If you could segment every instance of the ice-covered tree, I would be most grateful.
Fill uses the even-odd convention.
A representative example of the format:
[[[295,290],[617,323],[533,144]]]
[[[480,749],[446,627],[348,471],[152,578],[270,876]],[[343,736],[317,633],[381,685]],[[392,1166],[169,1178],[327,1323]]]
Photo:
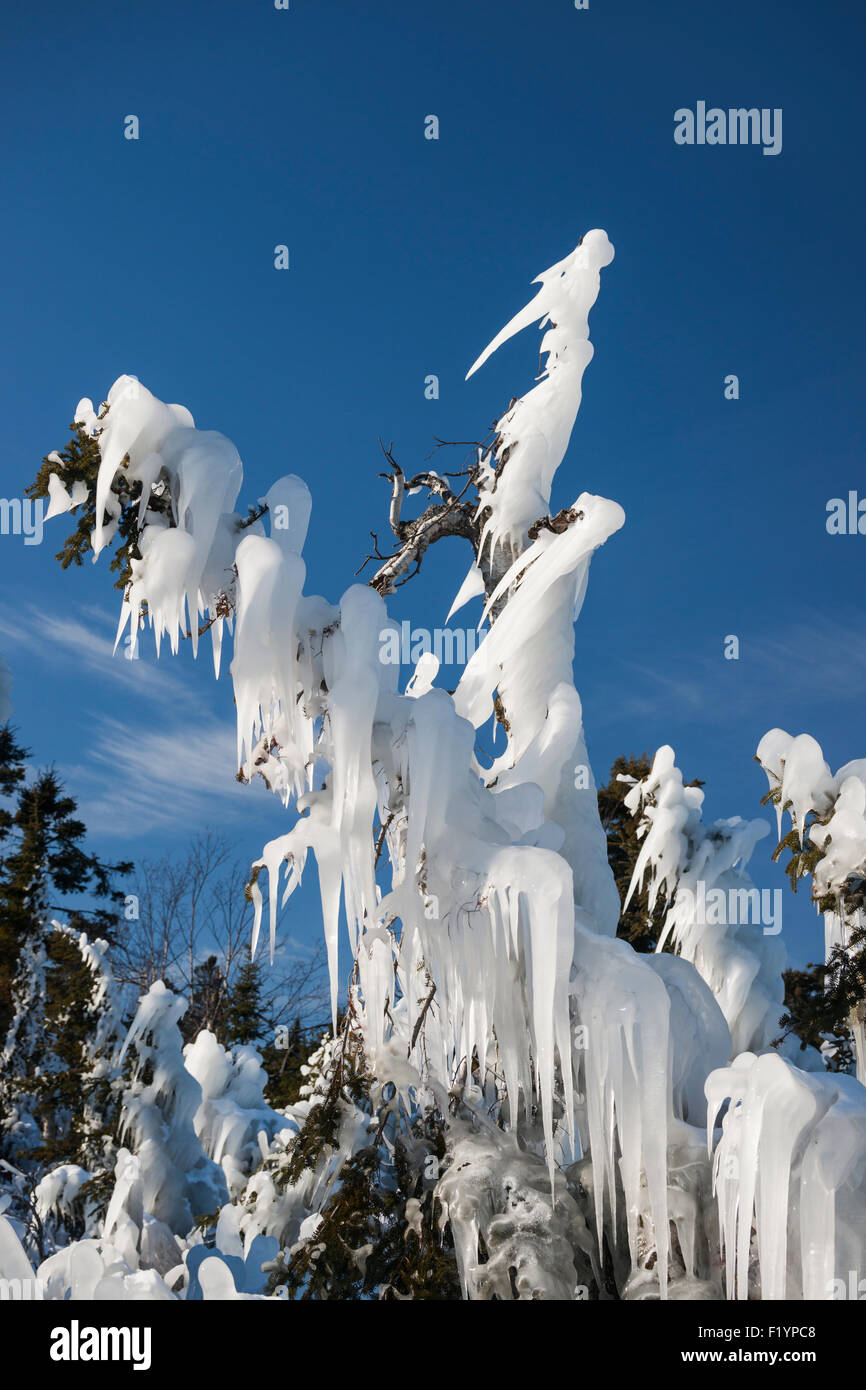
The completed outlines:
[[[789,853],[786,869],[794,892],[800,879],[811,878],[811,897],[824,919],[825,960],[800,981],[799,1011],[783,1020],[817,1032],[832,1059],[845,1044],[846,1030],[853,1040],[858,1080],[866,1082],[866,759],[854,759],[832,774],[818,743],[807,733],[794,737],[777,728],[764,735],[755,757],[767,773],[770,789],[766,798],[776,808],[779,842],[773,858]],[[790,820],[789,832],[782,837],[783,818],[786,812]]]
[[[290,823],[253,865],[254,955],[265,905],[273,955],[279,902],[298,888],[311,851],[317,863],[334,1029],[315,1062],[310,1093],[286,1112],[286,1129],[265,1136],[262,1162],[219,1219],[227,1242],[278,1241],[273,1281],[301,1297],[420,1296],[422,1268],[444,1287],[454,1264],[463,1296],[501,1299],[623,1297],[813,1296],[850,1262],[866,1229],[866,1100],[856,1082],[809,1075],[768,1047],[780,1008],[782,954],[774,938],[696,914],[700,890],[751,894],[745,867],[766,825],[737,819],[703,825],[700,788],[685,786],[667,747],[627,795],[643,840],[632,883],[647,883],[650,914],[665,897],[664,934],[678,953],[640,954],[616,935],[621,905],[607,856],[574,676],[574,624],[586,593],[591,557],[625,522],[618,503],[583,492],[555,511],[551,498],[580,404],[583,374],[592,356],[587,320],[614,249],[598,229],[538,279],[538,293],[493,340],[471,371],[513,334],[540,322],[542,366],[534,386],[510,404],[458,478],[430,469],[408,476],[388,449],[392,552],[375,551],[371,583],[350,585],[337,603],[305,593],[303,549],[313,499],[299,477],[281,477],[247,513],[236,510],[243,474],[236,446],[215,431],[197,429],[186,407],[161,403],[135,377],[119,377],[98,410],[85,398],[76,410],[79,452],[65,482],[63,456],[50,456],[37,484],[57,512],[79,510],[75,554],[118,544],[129,568],[118,631],[137,643],[145,623],[174,650],[209,633],[217,672],[230,627],[240,777],[260,776],[283,801]],[[450,613],[480,597],[482,639],[453,692],[439,687],[436,657],[423,653],[406,688],[381,651],[398,634],[384,601],[443,536],[462,537],[472,549]],[[351,971],[345,1023],[335,1026],[347,945]],[[492,718],[499,732],[491,758],[476,733]],[[749,1264],[755,1233],[761,1258]]]
[[[204,1150],[195,1129],[194,1118],[202,1103],[201,1085],[185,1066],[179,1024],[187,1006],[185,1000],[157,981],[143,998],[120,1054],[121,1062],[128,1050],[133,1058],[131,1076],[123,1094],[120,1135],[125,1144],[118,1157],[116,1183],[106,1219],[106,1232],[126,1255],[139,1248],[145,1215],[152,1217],[176,1234],[189,1232],[200,1215],[213,1211],[228,1196],[222,1172]]]
[[[115,880],[131,868],[127,863],[108,865],[84,847],[85,827],[76,816],[77,807],[53,771],[42,772],[28,782],[23,771],[25,755],[8,729],[2,731],[2,790],[12,797],[12,805],[0,811],[0,1126],[6,1150],[49,1161],[80,1159],[92,1137],[93,1115],[86,1116],[81,1097],[90,1083],[87,1071],[104,1042],[106,995],[100,976],[99,956],[117,922],[124,895]],[[59,926],[55,915],[73,897],[67,923]],[[102,906],[84,907],[79,900],[85,895]]]
[[[607,853],[620,898],[626,900],[641,848],[638,822],[626,803],[630,786],[646,778],[651,771],[651,761],[647,754],[636,755],[618,757],[612,765],[608,782],[599,788],[598,797],[600,818],[607,838]],[[616,934],[628,941],[639,951],[651,951],[655,949],[663,930],[667,900],[664,892],[655,894],[653,911],[649,908],[648,889],[643,885],[631,893],[628,906],[622,909]],[[696,779],[690,785],[700,787],[704,784]]]

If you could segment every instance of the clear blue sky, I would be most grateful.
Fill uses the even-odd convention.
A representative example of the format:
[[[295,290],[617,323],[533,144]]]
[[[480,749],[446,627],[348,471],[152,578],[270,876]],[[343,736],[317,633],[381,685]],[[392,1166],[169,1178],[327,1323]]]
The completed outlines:
[[[557,507],[586,489],[620,501],[628,522],[596,558],[578,631],[577,677],[596,774],[619,753],[673,743],[686,775],[705,778],[709,816],[757,815],[766,781],[751,759],[759,737],[774,724],[818,737],[833,767],[865,752],[862,715],[866,654],[863,589],[866,538],[826,535],[826,500],[866,486],[863,458],[863,9],[848,3],[595,0],[581,13],[567,0],[349,4],[295,0],[286,12],[266,0],[45,4],[3,12],[0,78],[3,213],[0,281],[8,350],[0,390],[6,423],[0,492],[18,497],[46,451],[63,446],[78,397],[101,398],[124,371],[234,439],[245,462],[247,501],[285,471],[303,474],[314,495],[307,587],[336,601],[366,552],[369,529],[387,529],[376,439],[383,434],[407,469],[420,465],[435,435],[470,440],[533,380],[538,342],[524,333],[465,385],[466,367],[529,294],[532,277],[568,252],[588,227],[605,227],[617,249],[590,322],[595,352],[569,457],[556,482]],[[108,665],[118,602],[106,564],[63,575],[53,560],[64,521],[51,523],[42,547],[0,537],[0,651],[14,672],[14,718],[37,763],[57,761],[105,853],[135,855],[182,840],[196,819],[229,828],[244,855],[288,826],[277,802],[233,784],[232,693],[185,657]],[[783,108],[783,151],[676,146],[673,111],[697,104]],[[443,620],[469,557],[451,542],[391,609],[430,628]],[[818,925],[805,904],[789,913],[784,935],[794,960],[820,952]],[[756,855],[755,880],[768,887],[784,881]],[[174,789],[171,769],[181,756],[192,788]],[[291,270],[273,269],[275,244],[290,246]],[[740,636],[740,661],[723,660],[725,635]],[[306,896],[291,928],[302,933],[315,904]],[[723,399],[725,374],[739,375],[740,400]],[[424,116],[440,117],[439,142],[424,140]],[[440,400],[424,400],[426,374],[439,374]],[[126,115],[140,117],[140,140],[122,138]]]

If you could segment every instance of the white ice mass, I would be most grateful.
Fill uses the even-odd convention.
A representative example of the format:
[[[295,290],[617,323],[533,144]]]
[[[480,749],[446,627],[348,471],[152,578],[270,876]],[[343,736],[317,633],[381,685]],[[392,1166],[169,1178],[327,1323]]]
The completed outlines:
[[[139,551],[119,621],[136,639],[145,621],[176,651],[185,632],[209,626],[216,662],[230,628],[239,767],[248,779],[259,772],[285,805],[288,825],[254,865],[255,947],[265,912],[272,950],[279,907],[300,883],[310,852],[317,865],[335,1016],[340,983],[353,965],[352,998],[370,1069],[407,1113],[435,1102],[453,1120],[438,1196],[452,1225],[465,1298],[574,1298],[610,1257],[620,1298],[832,1298],[833,1280],[861,1270],[866,1229],[866,1091],[854,1079],[822,1074],[820,1060],[771,1047],[781,1010],[784,948],[759,922],[713,921],[695,910],[700,892],[750,893],[749,863],[769,821],[701,821],[702,792],[684,785],[671,748],[659,749],[650,775],[628,794],[643,842],[634,881],[669,903],[663,934],[676,954],[641,955],[615,936],[620,910],[591,778],[579,788],[573,769],[590,764],[573,666],[575,629],[594,556],[626,523],[619,503],[579,491],[559,528],[529,529],[550,511],[551,489],[569,444],[592,351],[587,320],[614,252],[604,231],[592,230],[566,258],[538,277],[539,292],[488,345],[472,372],[512,335],[541,322],[544,364],[536,384],[507,409],[478,481],[481,543],[453,608],[483,591],[488,629],[452,694],[436,685],[435,662],[403,693],[378,648],[389,614],[373,588],[353,583],[334,604],[305,592],[304,545],[312,502],[304,481],[288,475],[271,486],[261,518],[248,524],[235,509],[243,478],[239,452],[221,433],[196,428],[188,409],[162,403],[132,376],[117,379],[101,412],[83,400],[76,415],[99,439],[94,558],[110,543],[118,517],[111,485],[119,469],[141,484]],[[348,1105],[328,1160],[286,1187],[274,1182],[273,1162],[308,1120],[317,1092],[282,1114],[266,1106],[256,1054],[225,1051],[208,1032],[180,1052],[176,998],[158,984],[144,997],[124,1048],[138,1057],[123,1097],[124,1138],[105,1223],[50,1256],[36,1272],[52,1297],[261,1297],[278,1247],[315,1240],[319,1212],[345,1161],[364,1143],[369,1117]],[[827,936],[844,942],[853,924],[844,904],[844,883],[866,866],[866,760],[831,775],[814,740],[772,732],[757,753],[796,828],[814,811],[825,820],[811,837],[826,850],[815,876],[816,896],[834,896]],[[17,1278],[28,1263],[12,1222],[0,1216],[0,1275]],[[476,732],[502,709],[506,744],[488,769],[477,760]],[[57,1171],[39,1187],[46,1218],[68,1200],[82,1174]],[[222,1207],[214,1251],[192,1229],[197,1214]],[[76,501],[52,478],[51,515]],[[328,1076],[334,1042],[323,1041],[315,1076]]]

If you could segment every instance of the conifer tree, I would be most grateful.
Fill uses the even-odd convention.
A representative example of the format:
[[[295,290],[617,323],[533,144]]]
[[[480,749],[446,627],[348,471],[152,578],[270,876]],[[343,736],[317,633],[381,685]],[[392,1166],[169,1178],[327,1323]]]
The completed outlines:
[[[822,893],[815,878],[833,840],[826,830],[833,818],[837,791],[820,815],[814,808],[806,814],[801,831],[794,822],[778,844],[772,858],[778,862],[786,851],[789,857],[784,869],[794,893],[801,878],[812,879],[812,899],[820,913],[835,914],[843,926],[843,940],[833,946],[824,962],[809,962],[805,971],[790,969],[783,972],[785,987],[785,1012],[779,1020],[783,1031],[778,1041],[791,1034],[798,1037],[803,1048],[810,1044],[821,1051],[829,1071],[856,1072],[855,1038],[862,1053],[866,1036],[866,928],[863,924],[866,905],[866,878],[862,871],[848,875],[842,886]],[[771,782],[771,789],[762,799],[762,804],[782,805],[781,787]],[[866,1065],[861,1061],[861,1072],[866,1076]]]
[[[0,907],[0,1040],[4,1037],[11,1015],[12,983],[19,955],[20,939],[6,911]],[[10,798],[19,790],[25,778],[28,750],[16,742],[14,732],[8,724],[0,727],[0,797]],[[15,810],[0,805],[0,873],[5,862],[6,844],[15,830]]]
[[[310,1053],[316,1046],[316,1038],[321,1035],[321,1029],[303,1029],[300,1018],[296,1018],[291,1026],[275,1030],[273,1038],[262,1049],[262,1061],[269,1078],[266,1094],[270,1104],[278,1109],[293,1104],[299,1099],[304,1082],[305,1069]],[[342,1015],[338,1015],[338,1030],[342,1023]]]
[[[267,1024],[262,997],[261,965],[253,960],[248,950],[232,987],[225,1012],[224,1041],[229,1045],[254,1045],[260,1042],[267,1032]]]
[[[309,1237],[280,1252],[271,1287],[284,1289],[289,1298],[305,1301],[379,1298],[387,1301],[459,1299],[460,1286],[454,1242],[434,1189],[447,1154],[444,1118],[435,1107],[401,1111],[393,1086],[378,1087],[370,1074],[350,995],[348,1012],[342,1015],[336,1038],[326,1035],[301,1068],[300,1097],[311,1105],[306,1124],[284,1154],[271,1161],[272,1175],[278,1188],[300,1182],[306,1174],[315,1174],[328,1194]],[[368,1142],[356,1150],[340,1168],[338,1181],[328,1173],[340,1148],[340,1131],[352,1114],[367,1116]]]
[[[296,1016],[290,1025],[277,1023],[265,995],[262,965],[252,958],[248,950],[230,990],[225,1014],[223,1042],[230,1047],[249,1045],[257,1047],[269,1080],[265,1092],[269,1104],[279,1109],[295,1103],[299,1098],[304,1081],[304,1071],[310,1055],[317,1047],[322,1034],[322,1025],[303,1024],[300,1016]],[[338,1033],[342,1027],[345,1014],[339,1009],[337,1019]]]
[[[194,1041],[200,1031],[206,1029],[215,1034],[220,1042],[225,1041],[225,1024],[228,1006],[227,978],[215,955],[211,955],[194,967],[192,975],[190,998],[190,1006],[181,1023],[181,1029],[185,1042]]]
[[[83,1076],[91,1036],[99,1021],[99,1001],[95,999],[93,965],[80,941],[84,927],[98,940],[108,941],[118,920],[123,891],[115,886],[115,877],[131,870],[128,863],[107,864],[82,846],[87,829],[76,816],[77,806],[52,769],[42,772],[28,785],[24,776],[25,749],[19,748],[7,726],[0,741],[0,786],[15,797],[14,808],[3,810],[0,825],[3,855],[0,859],[0,1040],[2,1044],[2,1124],[9,1146],[23,1145],[30,1157],[53,1161],[76,1159],[83,1140]],[[86,894],[101,905],[64,911],[64,900],[68,894]],[[67,917],[68,927],[59,930],[53,913]]]
[[[859,990],[859,999],[863,999],[862,960],[859,969],[856,961],[845,952],[837,970],[833,955],[828,963],[810,962],[805,970],[790,968],[783,972],[785,991],[784,1003],[785,1011],[780,1020],[782,1032],[778,1041],[791,1034],[798,1038],[802,1049],[811,1045],[821,1052],[829,1071],[854,1072],[854,1059],[851,1034],[847,1021]],[[848,991],[848,985],[855,986],[851,995]]]
[[[49,495],[49,480],[52,474],[61,474],[65,486],[70,490],[80,481],[87,487],[87,499],[70,509],[77,524],[67,537],[56,557],[64,570],[71,565],[80,566],[91,548],[91,537],[96,521],[96,485],[100,459],[98,437],[88,432],[78,422],[73,422],[71,438],[62,450],[53,452],[44,458],[34,483],[26,490],[29,497],[47,499]],[[131,576],[130,560],[141,558],[137,543],[138,529],[137,518],[140,488],[127,483],[121,474],[111,485],[112,502],[118,509],[117,543],[111,560],[111,569],[118,574],[115,587],[123,589]],[[155,494],[151,501],[152,510],[170,510],[170,499]]]
[[[71,437],[63,449],[49,453],[43,460],[34,482],[25,490],[28,498],[48,500],[51,474],[62,476],[63,483],[71,493],[76,483],[83,483],[88,490],[84,501],[71,507],[70,512],[76,524],[55,556],[65,570],[72,564],[80,568],[84,558],[92,554],[92,535],[97,522],[96,501],[100,456],[98,437],[79,421],[70,424]],[[111,484],[109,505],[117,520],[110,568],[117,576],[115,588],[124,590],[132,575],[131,561],[141,559],[138,541],[141,529],[139,514],[141,499],[141,482],[127,478],[127,457]],[[148,507],[150,514],[172,518],[171,480],[164,468],[149,492]],[[263,515],[267,507],[250,508],[246,526]],[[100,421],[104,419],[108,409],[104,402],[98,413]]]

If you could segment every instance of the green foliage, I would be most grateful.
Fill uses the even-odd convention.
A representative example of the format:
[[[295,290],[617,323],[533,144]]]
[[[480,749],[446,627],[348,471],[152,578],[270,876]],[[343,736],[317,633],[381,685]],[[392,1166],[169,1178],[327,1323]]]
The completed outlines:
[[[805,971],[785,971],[785,1013],[780,1020],[783,1037],[793,1033],[800,1039],[802,1047],[809,1044],[820,1049],[823,1042],[830,1041],[836,1049],[830,1061],[830,1070],[851,1071],[854,1063],[851,1022],[856,1016],[862,1016],[866,1002],[866,928],[859,928],[852,932],[847,946],[836,946],[825,963],[810,963]]]
[[[387,1301],[422,1300],[459,1300],[461,1295],[455,1255],[449,1227],[440,1233],[438,1222],[440,1211],[431,1186],[424,1190],[424,1179],[411,1160],[412,1146],[398,1137],[391,1157],[380,1143],[356,1152],[341,1170],[339,1189],[325,1205],[315,1235],[293,1253],[283,1274],[277,1277],[274,1286],[285,1285],[290,1296],[305,1301],[376,1298]]]
[[[312,1107],[306,1121],[288,1153],[287,1160],[276,1179],[278,1186],[297,1183],[305,1169],[316,1167],[324,1150],[337,1150],[340,1127],[348,1105],[369,1110],[371,1078],[367,1072],[360,1041],[347,1017],[342,1029],[340,1044],[321,1096]],[[302,1070],[306,1078],[310,1069],[306,1064]]]
[[[228,988],[226,978],[216,956],[211,955],[194,967],[192,977],[189,1006],[180,1024],[184,1043],[194,1041],[200,1031],[207,1030],[214,1033],[221,1043],[226,1042],[225,1027],[229,1004]]]
[[[77,802],[67,794],[53,769],[41,772],[29,786],[24,782],[25,751],[17,746],[8,726],[0,732],[0,788],[15,796],[14,808],[0,812],[0,1020],[0,1040],[5,1036],[11,1021],[13,983],[22,945],[40,931],[48,913],[64,913],[71,928],[108,940],[120,919],[123,890],[114,886],[114,877],[128,874],[133,866],[126,862],[107,864],[81,846],[87,829],[76,816]],[[68,894],[86,894],[109,906],[66,911],[61,900]]]
[[[79,1162],[86,1166],[105,1152],[101,1139],[112,1129],[116,1103],[107,1080],[85,1076],[89,1045],[101,1015],[94,997],[95,977],[77,945],[78,934],[109,940],[119,920],[123,891],[115,886],[115,876],[130,872],[130,863],[107,864],[83,846],[87,830],[77,815],[77,807],[53,770],[42,771],[29,784],[24,776],[26,755],[7,725],[0,733],[0,788],[14,803],[0,813],[0,1044],[7,1049],[2,1088],[6,1105],[16,1110],[21,1103],[39,1127],[42,1142],[34,1147],[32,1130],[27,1140],[27,1158],[47,1163]],[[65,910],[63,900],[69,894],[86,894],[102,906]],[[69,931],[52,929],[51,918],[54,913],[67,919]]]
[[[853,1068],[852,1021],[866,1010],[866,929],[858,926],[849,932],[847,946],[836,946],[826,963],[810,963],[805,971],[789,970],[785,972],[785,1012],[779,1021],[783,1031],[777,1043],[792,1033],[799,1038],[802,1046],[811,1045],[819,1048],[826,1040],[837,1048],[830,1062],[831,1070],[848,1071]],[[814,894],[814,875],[830,843],[829,838],[822,847],[812,842],[811,831],[817,825],[826,825],[832,814],[832,807],[823,818],[813,811],[806,816],[802,838],[795,825],[783,836],[773,853],[773,862],[778,862],[787,851],[789,857],[784,869],[794,893],[801,878],[812,878],[813,900],[820,912],[836,912],[844,920],[855,921],[866,905],[866,877],[850,875],[841,893]],[[765,794],[760,804],[780,806],[781,788],[777,785]]]
[[[25,492],[31,498],[47,498],[50,474],[57,473],[70,493],[75,482],[82,482],[88,487],[88,496],[83,503],[72,509],[71,514],[76,520],[75,529],[68,535],[56,557],[64,570],[71,565],[81,566],[83,559],[92,552],[91,536],[96,524],[96,485],[100,462],[98,439],[73,423],[70,427],[73,435],[65,447],[58,452],[61,464],[49,455],[44,459],[34,482]],[[141,559],[138,547],[138,514],[142,484],[128,481],[124,474],[125,459],[110,488],[120,512],[110,570],[119,574],[114,587],[123,589],[131,576],[130,559]],[[170,497],[152,495],[149,504],[151,510],[170,511]],[[107,409],[103,406],[101,419]]]
[[[39,972],[41,990],[12,1041],[2,1084],[5,1097],[14,1105],[22,1101],[40,1128],[41,1143],[27,1142],[25,1149],[11,1155],[49,1167],[62,1163],[76,1163],[90,1170],[99,1169],[113,1156],[120,1108],[120,1095],[104,1054],[94,1066],[94,1043],[108,1002],[99,997],[99,983],[79,948],[74,932],[49,928],[42,933],[44,960]],[[107,1041],[111,1050],[116,1036]],[[27,983],[16,981],[16,989]]]
[[[798,881],[803,878],[812,876],[823,855],[822,851],[810,841],[808,831],[816,822],[815,814],[809,814],[806,823],[806,833],[802,843],[798,830],[794,827],[782,838],[772,853],[772,862],[778,862],[785,851],[789,851],[790,857],[784,868],[792,890],[796,894]],[[764,797],[761,804],[766,804],[768,798]]]
[[[320,1211],[320,1221],[313,1236],[284,1253],[271,1282],[272,1290],[283,1287],[290,1298],[306,1301],[330,1299],[460,1299],[460,1286],[450,1227],[440,1228],[440,1211],[434,1195],[435,1181],[446,1156],[445,1123],[437,1111],[407,1115],[397,1106],[393,1086],[376,1087],[369,1073],[349,1015],[345,1022],[318,1100],[285,1157],[278,1177],[281,1184],[297,1183],[307,1169],[319,1170],[337,1151],[341,1127],[347,1115],[359,1110],[369,1115],[370,1144],[354,1152],[334,1177],[333,1189]]]
[[[291,1025],[275,1025],[272,1013],[265,1000],[263,968],[259,962],[252,960],[248,949],[246,956],[234,979],[222,1016],[222,1040],[228,1047],[251,1045],[258,1049],[268,1079],[265,1089],[265,1098],[272,1107],[281,1109],[298,1102],[305,1080],[306,1063],[322,1036],[322,1025],[303,1025],[300,1017],[296,1017]],[[346,1015],[338,1011],[338,1032]]]
[[[268,1082],[265,1088],[265,1097],[273,1108],[281,1109],[298,1102],[305,1084],[308,1060],[322,1034],[322,1026],[304,1026],[297,1017],[289,1028],[275,1030],[274,1039],[259,1048],[263,1066],[268,1076]],[[337,1025],[339,1034],[345,1015],[338,1010]]]
[[[12,986],[20,948],[20,936],[9,919],[0,902],[0,1043],[5,1036],[12,1012]],[[13,729],[7,724],[0,728],[0,795],[12,798],[20,789],[26,775],[26,762],[30,752],[16,742]],[[0,806],[0,854],[2,854],[2,844],[15,830],[15,811]],[[0,856],[0,874],[4,862]]]
[[[826,1041],[832,1044],[832,1054],[824,1053],[831,1071],[853,1072],[854,1057],[846,1021],[850,1010],[850,984],[842,983],[840,991],[834,980],[833,964],[809,963],[806,970],[789,969],[783,972],[785,988],[785,1012],[779,1021],[783,1033],[773,1042],[776,1047],[790,1034],[799,1038],[801,1050],[810,1045],[820,1050]]]
[[[30,1155],[49,1166],[78,1159],[84,1145],[84,1089],[82,1079],[88,1041],[96,1021],[90,1002],[93,977],[75,944],[66,933],[52,932],[46,942],[48,962],[45,974],[46,997],[39,1004],[42,1016],[37,1052],[30,1054],[28,1074],[21,1078],[21,1084],[37,1101],[36,1114],[41,1119],[44,1143]]]
[[[81,566],[85,557],[92,553],[91,535],[96,525],[96,487],[100,463],[98,436],[89,433],[74,422],[70,425],[71,437],[64,448],[44,458],[34,482],[25,490],[28,497],[48,499],[50,474],[56,473],[70,493],[75,482],[83,482],[89,490],[85,501],[70,510],[76,524],[55,556],[65,570],[71,565]],[[111,501],[109,510],[116,520],[110,569],[117,574],[115,588],[124,589],[132,576],[131,560],[141,560],[139,547],[142,483],[128,476],[129,458],[125,455],[110,486]],[[146,505],[151,518],[156,514],[165,518],[169,525],[174,525],[170,477],[164,468],[149,492]],[[249,507],[247,518],[238,522],[239,530],[248,526],[265,514],[267,506]],[[98,419],[104,420],[108,411],[107,403],[102,403]]]
[[[224,1028],[224,1040],[229,1046],[258,1044],[268,1030],[268,1022],[264,1008],[262,994],[263,989],[261,965],[253,960],[248,950],[244,961],[236,976],[225,1011]]]
[[[116,1177],[113,1165],[98,1173],[80,1188],[76,1204],[82,1212],[88,1208],[99,1220],[104,1220],[115,1187]],[[72,1231],[70,1233],[73,1239],[80,1238]]]
[[[222,1208],[218,1207],[210,1212],[198,1215],[194,1222],[193,1231],[201,1232],[205,1239],[205,1243],[211,1243],[215,1234],[216,1228]]]
[[[26,776],[26,762],[30,755],[30,751],[16,742],[14,730],[7,723],[0,727],[0,796],[7,797],[13,796],[20,786]],[[12,815],[8,810],[0,808],[0,840],[6,838],[13,824]]]

